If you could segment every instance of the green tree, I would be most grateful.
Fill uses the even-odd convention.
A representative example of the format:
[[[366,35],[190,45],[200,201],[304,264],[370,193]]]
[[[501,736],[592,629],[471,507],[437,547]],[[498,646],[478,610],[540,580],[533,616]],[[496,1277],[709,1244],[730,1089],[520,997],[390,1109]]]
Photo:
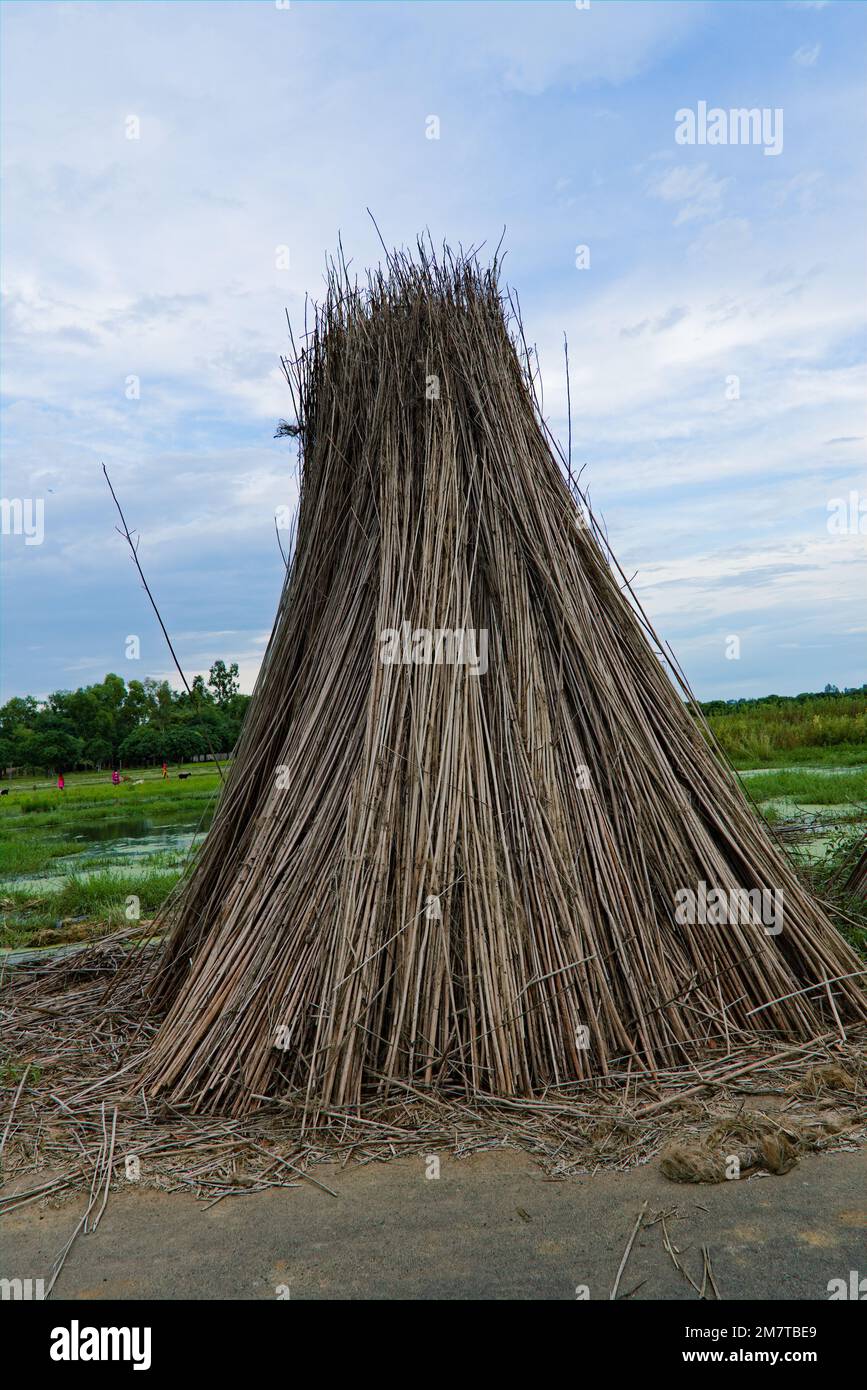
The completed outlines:
[[[38,712],[38,703],[33,696],[15,697],[0,708],[0,734],[7,736],[12,736],[17,729],[31,727]]]
[[[122,742],[119,750],[122,761],[127,765],[144,765],[163,760],[164,733],[150,726],[143,726],[132,731]]]
[[[109,742],[99,736],[84,741],[83,759],[93,767],[100,768],[115,762],[114,749]]]
[[[83,740],[61,731],[48,729],[45,733],[34,733],[30,746],[31,766],[36,766],[47,772],[57,773],[70,770],[81,761],[84,745]]]
[[[202,734],[190,725],[180,725],[168,730],[164,738],[165,756],[176,762],[188,761],[207,752],[207,743]]]
[[[238,692],[238,663],[234,662],[227,668],[224,660],[217,660],[210,669],[208,685],[214,690],[217,703],[221,706],[226,705]]]

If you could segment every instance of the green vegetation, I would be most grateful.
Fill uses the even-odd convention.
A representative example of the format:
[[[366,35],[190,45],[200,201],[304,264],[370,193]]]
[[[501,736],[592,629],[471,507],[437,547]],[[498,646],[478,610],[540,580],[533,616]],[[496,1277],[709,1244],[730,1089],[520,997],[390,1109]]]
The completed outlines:
[[[0,1061],[0,1087],[17,1087],[26,1073],[31,1084],[36,1085],[41,1078],[42,1074],[41,1068],[22,1062],[3,1057]]]
[[[212,665],[207,682],[198,674],[192,682],[191,693],[173,691],[167,681],[132,680],[127,687],[122,677],[109,673],[101,683],[71,691],[57,691],[41,702],[31,696],[14,698],[0,708],[0,769],[11,768],[24,772],[67,773],[74,769],[97,769],[188,760],[214,753],[229,753],[236,743],[250,697],[238,693],[237,662],[228,667],[221,659]]]
[[[867,807],[867,766],[835,771],[824,771],[807,768],[762,771],[746,776],[743,780],[748,793],[758,803],[787,798],[800,805],[819,806],[844,806],[860,803]]]
[[[2,898],[2,924],[0,928],[0,947],[52,944],[55,932],[57,941],[76,939],[77,933],[69,931],[69,926],[81,923],[98,924],[99,930],[81,932],[82,937],[131,924],[126,911],[133,895],[138,899],[137,912],[142,919],[152,918],[179,878],[181,870],[180,866],[171,870],[129,874],[100,873],[85,879],[70,875],[60,890],[35,897],[32,891],[13,891]]]
[[[184,783],[172,776],[167,780],[132,772],[130,782],[115,787],[107,780],[100,785],[70,778],[63,794],[55,788],[12,794],[0,802],[0,881],[14,874],[48,869],[53,861],[83,850],[83,843],[121,838],[130,817],[154,828],[181,823],[197,823],[212,804],[220,780],[215,772],[200,765]]]
[[[805,693],[794,697],[770,696],[754,699],[703,702],[700,706],[716,738],[735,766],[740,769],[775,766],[804,765],[826,765],[847,766],[867,762],[867,684],[859,688],[840,691],[830,685],[820,694]]]
[[[864,823],[854,829],[841,827],[832,832],[825,844],[823,855],[813,862],[800,866],[815,894],[820,899],[841,933],[857,951],[867,957],[867,899],[844,892],[842,886],[863,847]]]
[[[214,769],[194,764],[188,781],[137,772],[119,786],[78,773],[68,779],[66,790],[13,791],[0,802],[0,946],[43,944],[54,938],[66,941],[126,924],[129,896],[136,895],[142,918],[151,918],[179,878],[207,826],[220,782]]]

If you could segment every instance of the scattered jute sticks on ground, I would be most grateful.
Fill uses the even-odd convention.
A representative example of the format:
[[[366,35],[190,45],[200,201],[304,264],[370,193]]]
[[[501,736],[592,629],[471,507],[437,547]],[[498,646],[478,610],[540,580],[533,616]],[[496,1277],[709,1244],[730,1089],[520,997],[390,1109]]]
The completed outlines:
[[[508,1149],[529,1152],[552,1180],[644,1163],[676,1141],[695,1145],[715,1125],[759,1109],[784,1126],[815,1124],[816,1147],[850,1147],[863,1137],[867,1118],[866,1029],[855,1029],[845,1047],[833,1038],[792,1050],[763,1035],[733,1054],[708,1052],[697,1065],[706,1082],[696,1085],[696,1068],[673,1067],[637,1077],[625,1057],[605,1078],[546,1089],[529,1098],[477,1096],[468,1100],[459,1086],[447,1090],[404,1083],[384,1098],[374,1085],[361,1108],[329,1106],[315,1128],[307,1122],[304,1093],[263,1100],[259,1110],[237,1117],[205,1115],[129,1090],[158,1025],[142,1002],[142,975],[128,967],[129,936],[126,931],[92,946],[85,954],[10,973],[0,1005],[6,1059],[20,1068],[20,1078],[0,1088],[0,1119],[6,1131],[0,1213],[90,1190],[94,1213],[110,1188],[140,1186],[192,1193],[205,1202],[306,1181],[330,1199],[335,1189],[326,1171],[318,1178],[317,1167],[417,1157],[436,1152],[464,1155]],[[837,1123],[820,1128],[830,1115]]]

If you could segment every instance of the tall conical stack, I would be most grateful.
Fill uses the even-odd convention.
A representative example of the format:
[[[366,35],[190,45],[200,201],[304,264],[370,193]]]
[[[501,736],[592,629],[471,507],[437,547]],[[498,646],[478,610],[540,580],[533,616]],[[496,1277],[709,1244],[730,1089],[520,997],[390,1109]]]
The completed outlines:
[[[358,1104],[398,1083],[520,1097],[629,1063],[635,1072],[694,1059],[708,1042],[737,1043],[760,1031],[801,1040],[827,1027],[830,980],[841,1019],[865,1016],[856,959],[785,861],[667,674],[658,644],[554,454],[535,402],[521,330],[499,289],[497,267],[420,248],[416,258],[397,253],[360,290],[335,266],[312,330],[287,371],[297,413],[303,471],[296,543],[273,633],[225,790],[198,865],[172,909],[172,936],[152,988],[155,1004],[167,1011],[148,1058],[145,1087],[199,1107],[244,1112],[268,1096],[300,1096],[310,1112]]]

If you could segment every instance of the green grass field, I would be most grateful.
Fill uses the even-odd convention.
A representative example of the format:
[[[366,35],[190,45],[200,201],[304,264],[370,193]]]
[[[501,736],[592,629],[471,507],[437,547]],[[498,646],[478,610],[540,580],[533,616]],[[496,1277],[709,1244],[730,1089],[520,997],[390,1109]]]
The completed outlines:
[[[715,737],[731,762],[739,769],[787,766],[850,766],[867,764],[867,686],[842,692],[829,686],[823,692],[792,697],[771,696],[730,701],[703,701],[701,709]]]
[[[819,806],[852,806],[867,811],[867,766],[836,769],[794,768],[762,770],[741,778],[752,799],[759,803],[786,798],[800,805]]]
[[[767,769],[781,767],[825,768],[867,766],[867,743],[845,742],[833,745],[804,745],[795,749],[785,748],[772,748],[765,754],[737,751],[737,740],[734,748],[717,729],[717,736],[732,765],[738,770]]]
[[[176,767],[167,781],[151,769],[129,773],[131,780],[115,788],[106,777],[97,779],[93,774],[72,774],[61,793],[53,783],[39,786],[21,779],[0,802],[0,947],[80,938],[95,930],[110,930],[133,919],[127,913],[136,909],[143,918],[151,917],[171,890],[203,837],[219,788],[219,775],[207,765],[193,764],[189,780],[179,781]]]

